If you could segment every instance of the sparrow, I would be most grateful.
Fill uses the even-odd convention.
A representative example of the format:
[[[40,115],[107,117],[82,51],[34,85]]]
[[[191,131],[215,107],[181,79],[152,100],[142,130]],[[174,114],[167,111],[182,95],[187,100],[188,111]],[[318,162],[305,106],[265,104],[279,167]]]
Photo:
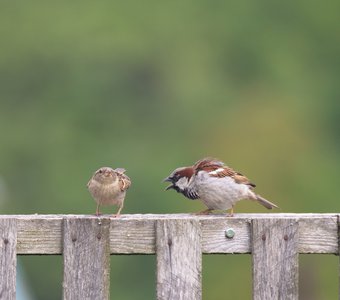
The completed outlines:
[[[277,208],[279,207],[254,192],[255,184],[250,182],[248,178],[224,164],[223,162],[213,158],[203,158],[195,163],[193,166],[185,167],[181,167],[174,170],[164,181],[172,183],[165,190],[173,189],[182,194],[186,197],[193,200],[200,199],[207,207],[207,209],[197,214],[208,214],[213,210],[230,210],[230,216],[233,216],[235,204],[239,201],[245,199],[256,201],[268,209]]]
[[[95,172],[87,184],[87,188],[97,204],[96,213],[97,217],[100,214],[99,209],[101,205],[118,205],[118,210],[114,217],[119,217],[122,210],[127,189],[131,186],[131,181],[129,177],[123,173],[127,171],[122,168],[113,169],[109,167],[102,167]]]

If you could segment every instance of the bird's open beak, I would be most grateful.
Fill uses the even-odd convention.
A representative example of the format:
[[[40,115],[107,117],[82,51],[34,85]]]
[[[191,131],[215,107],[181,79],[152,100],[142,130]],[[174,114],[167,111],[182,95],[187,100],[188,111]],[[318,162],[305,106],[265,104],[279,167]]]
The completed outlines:
[[[168,177],[164,179],[163,182],[171,182],[171,184],[170,185],[166,187],[165,191],[169,190],[170,189],[174,188],[174,186],[171,179]]]
[[[175,185],[171,184],[167,187],[166,187],[165,191],[170,190],[168,189],[172,189],[175,187],[173,186]]]

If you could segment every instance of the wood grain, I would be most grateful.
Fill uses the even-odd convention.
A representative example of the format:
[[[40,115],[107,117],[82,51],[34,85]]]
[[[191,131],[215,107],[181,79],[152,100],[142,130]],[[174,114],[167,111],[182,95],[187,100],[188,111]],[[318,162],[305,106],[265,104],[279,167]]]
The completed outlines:
[[[36,215],[32,215],[24,218],[18,218],[18,231],[17,254],[62,254],[62,238],[63,217],[59,216],[53,216],[53,215],[49,217]]]
[[[209,219],[201,220],[200,222],[202,229],[202,249],[204,254],[225,253],[244,253],[250,253],[251,249],[250,240],[250,220],[245,219],[231,218],[226,218],[222,219],[218,218],[219,219]],[[234,238],[230,239],[226,238],[225,231],[231,228],[235,233]]]
[[[253,300],[260,300],[268,299],[272,300],[291,300],[298,299],[298,235],[299,237],[298,223],[296,219],[254,219],[252,222],[252,252],[253,286]]]
[[[0,299],[4,299],[15,300],[16,298],[16,253],[17,231],[16,219],[10,218],[0,219]]]
[[[109,285],[110,265],[109,238],[110,220],[101,218],[100,220],[96,219],[72,218],[74,219],[65,219],[64,224],[64,238],[63,240],[64,264],[63,299],[68,300],[101,299],[99,300],[109,299]]]
[[[155,222],[159,220],[196,220],[200,223],[202,234],[202,252],[206,254],[215,253],[238,253],[242,254],[251,252],[251,241],[250,224],[253,219],[260,219],[293,218],[298,220],[299,226],[299,253],[338,254],[338,228],[337,221],[338,215],[334,214],[237,214],[232,218],[221,215],[199,216],[184,214],[152,215],[123,215],[118,219],[111,218],[110,235],[110,254],[155,254],[155,241],[156,237]],[[94,216],[84,215],[19,215],[15,216],[0,216],[0,220],[6,218],[16,218],[18,230],[17,237],[17,254],[62,254],[62,238],[63,220],[75,218],[80,219],[92,219],[109,218],[109,215],[98,218]],[[226,240],[225,233],[227,228],[233,228],[235,232],[235,238]]]
[[[155,220],[145,219],[125,220],[127,219],[111,219],[110,242],[110,250],[111,254],[155,254]]]
[[[157,299],[162,300],[196,300],[201,299],[202,295],[201,278],[202,269],[201,246],[201,237],[200,226],[197,220],[159,220],[156,224],[157,232],[156,237],[157,259]]]
[[[198,216],[189,214],[148,215],[123,215],[117,219],[109,216],[69,215],[34,215],[0,215],[0,299],[15,299],[16,263],[16,254],[64,254],[64,270],[63,293],[64,299],[109,299],[109,254],[157,254],[157,299],[201,299],[202,295],[201,271],[202,265],[202,254],[225,253],[252,253],[253,267],[253,299],[297,299],[298,281],[298,253],[339,254],[339,214],[237,214],[232,218],[225,215]],[[234,237],[228,239],[224,233],[231,228],[235,233]]]

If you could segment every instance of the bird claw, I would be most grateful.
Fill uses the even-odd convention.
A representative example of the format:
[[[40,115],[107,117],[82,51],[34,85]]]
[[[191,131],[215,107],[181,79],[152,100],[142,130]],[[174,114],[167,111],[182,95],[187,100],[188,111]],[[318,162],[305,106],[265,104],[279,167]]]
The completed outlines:
[[[211,209],[208,209],[194,213],[194,215],[209,215],[210,214],[212,210]]]

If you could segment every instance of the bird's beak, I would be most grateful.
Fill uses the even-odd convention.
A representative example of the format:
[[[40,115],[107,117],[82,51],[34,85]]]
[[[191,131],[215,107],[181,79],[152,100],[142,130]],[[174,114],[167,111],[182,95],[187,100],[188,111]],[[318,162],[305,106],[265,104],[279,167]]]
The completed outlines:
[[[174,186],[172,180],[168,177],[164,179],[163,182],[171,182],[171,184],[170,185],[166,187],[165,191],[166,191],[170,189],[174,188]]]
[[[172,182],[172,180],[168,177],[167,177],[162,181],[165,182]]]
[[[171,184],[167,187],[166,187],[165,191],[170,190],[168,189],[172,189],[175,187],[173,186],[175,185]]]

